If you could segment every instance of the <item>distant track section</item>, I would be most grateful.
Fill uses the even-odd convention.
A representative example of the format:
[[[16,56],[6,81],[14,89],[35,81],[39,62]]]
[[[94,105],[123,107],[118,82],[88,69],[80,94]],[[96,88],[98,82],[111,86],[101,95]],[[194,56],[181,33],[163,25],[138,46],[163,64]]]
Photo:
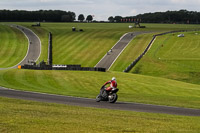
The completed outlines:
[[[108,70],[109,70],[114,63],[123,51],[133,39],[135,37],[138,35],[146,33],[151,33],[149,32],[132,32],[124,34],[116,44],[107,52],[101,60],[97,63],[95,67],[107,68],[105,69]]]
[[[124,110],[140,112],[158,113],[171,114],[175,115],[194,116],[200,116],[200,109],[192,109],[186,108],[172,107],[155,105],[145,104],[132,103],[118,102],[114,104],[113,104],[106,102],[100,102],[98,103],[94,100],[96,99],[78,98],[67,96],[56,95],[50,94],[38,93],[25,91],[21,91],[9,89],[4,88],[0,87],[0,96],[4,97],[15,98],[20,99],[37,101],[42,102],[56,103],[63,104],[80,106],[85,107],[89,107],[102,108],[120,110]]]
[[[102,59],[97,63],[95,67],[99,67],[106,68],[106,70],[110,70],[109,69],[115,61],[120,54],[125,48],[128,44],[135,36],[135,34],[133,33],[126,33],[126,34],[122,36],[120,40],[109,50],[111,51],[108,51]]]
[[[13,67],[10,68],[17,68],[19,64],[20,65],[28,64],[28,63],[30,60],[35,61],[37,61],[39,59],[41,52],[41,42],[39,38],[34,32],[29,29],[22,26],[16,25],[9,25],[16,28],[23,32],[26,37],[27,37],[28,41],[28,45],[29,45],[27,53],[23,60],[19,63]]]

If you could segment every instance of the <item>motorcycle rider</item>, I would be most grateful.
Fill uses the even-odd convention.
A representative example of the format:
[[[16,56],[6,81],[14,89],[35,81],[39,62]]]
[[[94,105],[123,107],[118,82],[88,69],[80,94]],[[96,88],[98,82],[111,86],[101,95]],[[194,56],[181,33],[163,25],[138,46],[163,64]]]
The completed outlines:
[[[113,90],[117,88],[117,82],[115,77],[112,77],[112,80],[107,81],[103,86],[103,87],[107,85],[108,84],[110,84],[110,86],[105,89],[107,93],[108,94],[113,88]]]

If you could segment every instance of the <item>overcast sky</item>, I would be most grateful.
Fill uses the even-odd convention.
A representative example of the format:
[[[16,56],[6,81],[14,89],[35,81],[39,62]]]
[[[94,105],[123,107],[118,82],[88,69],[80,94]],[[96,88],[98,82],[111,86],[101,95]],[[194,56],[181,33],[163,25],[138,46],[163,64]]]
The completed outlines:
[[[94,15],[94,20],[107,20],[109,16],[115,16],[119,15],[124,17],[127,16],[134,16],[138,14],[152,12],[154,12],[172,10],[176,10],[185,9],[191,11],[200,11],[200,0],[0,0],[0,9],[19,10],[41,10],[39,9],[48,10],[50,9],[55,10],[62,10],[75,12],[77,17],[80,14],[84,14],[85,16],[90,15]]]

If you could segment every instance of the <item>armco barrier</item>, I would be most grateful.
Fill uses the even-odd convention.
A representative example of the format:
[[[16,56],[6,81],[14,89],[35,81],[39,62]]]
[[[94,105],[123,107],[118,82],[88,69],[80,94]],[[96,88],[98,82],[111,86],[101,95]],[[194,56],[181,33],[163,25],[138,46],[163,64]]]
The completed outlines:
[[[106,72],[106,69],[105,68],[91,67],[81,67],[81,65],[67,65],[67,67],[52,67],[52,70],[66,70],[81,71],[97,71]]]
[[[64,70],[79,71],[95,71],[106,72],[106,69],[105,68],[89,67],[81,67],[81,65],[65,65],[68,67],[53,67],[50,65],[40,65],[42,66],[36,65],[28,65],[24,64],[26,65],[21,66],[21,69],[26,69],[41,70]]]
[[[40,70],[52,70],[52,66],[48,65],[44,66],[39,66],[41,67],[34,65],[28,65],[24,64],[26,65],[21,66],[21,69],[27,69]]]
[[[181,32],[187,32],[187,30],[181,30],[177,31],[172,31],[159,34],[154,35],[152,39],[142,54],[129,65],[123,72],[129,72],[140,60],[147,52],[151,46],[153,42],[156,38],[158,36],[164,35],[172,33]],[[193,31],[200,31],[198,30],[190,30]]]

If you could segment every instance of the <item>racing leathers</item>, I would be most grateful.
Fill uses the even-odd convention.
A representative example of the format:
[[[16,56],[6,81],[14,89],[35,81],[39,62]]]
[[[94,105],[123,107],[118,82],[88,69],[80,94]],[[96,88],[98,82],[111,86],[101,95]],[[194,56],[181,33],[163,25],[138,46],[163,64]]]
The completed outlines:
[[[109,84],[111,85],[105,89],[108,93],[109,92],[113,89],[113,90],[117,88],[117,84],[116,80],[111,80],[107,81],[104,85],[105,87],[108,83]]]

